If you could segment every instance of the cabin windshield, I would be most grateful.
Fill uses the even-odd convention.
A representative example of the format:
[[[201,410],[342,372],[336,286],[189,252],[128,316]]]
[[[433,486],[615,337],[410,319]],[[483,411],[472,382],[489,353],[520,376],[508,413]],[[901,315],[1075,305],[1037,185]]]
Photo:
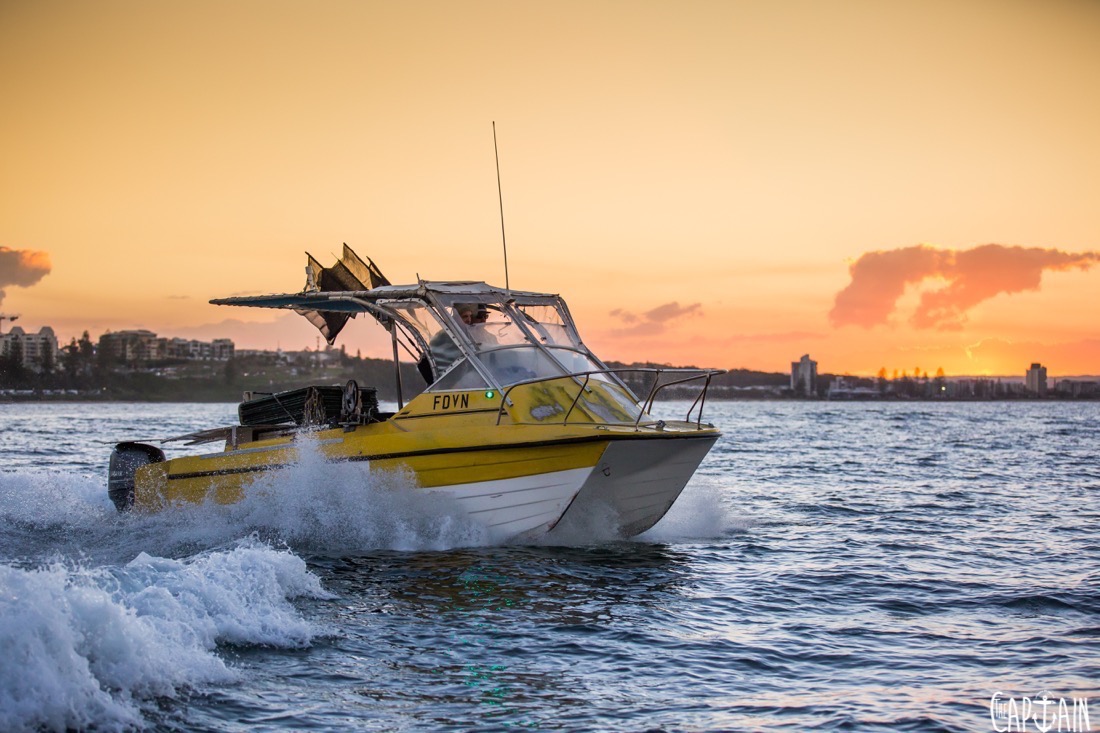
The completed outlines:
[[[453,295],[443,300],[443,311],[451,315],[458,332],[467,339],[471,355],[499,388],[530,379],[565,376],[571,373],[601,369],[601,365],[584,347],[559,299],[552,296],[504,301],[483,296]],[[455,388],[468,381],[465,377],[447,375],[429,389]],[[470,325],[464,324],[461,315],[466,308],[474,312]],[[470,302],[472,297],[483,297],[482,301]],[[471,364],[466,370],[475,371]]]
[[[396,300],[385,303],[385,308],[402,320],[422,341],[417,347],[428,352],[418,365],[430,392],[489,387],[504,387],[527,380],[560,377],[580,372],[598,371],[605,367],[584,346],[563,302],[555,296],[525,296],[505,301],[496,293],[447,293],[436,295],[434,306],[419,300]],[[592,379],[610,382],[617,381],[608,375],[593,375]]]
[[[386,301],[384,308],[400,320],[418,338],[407,339],[409,351],[418,360],[417,369],[429,384],[429,391],[444,389],[475,389],[489,386],[489,382],[468,360],[469,347],[462,343],[461,333],[466,327],[458,305],[452,304],[437,310],[426,302],[416,299]]]

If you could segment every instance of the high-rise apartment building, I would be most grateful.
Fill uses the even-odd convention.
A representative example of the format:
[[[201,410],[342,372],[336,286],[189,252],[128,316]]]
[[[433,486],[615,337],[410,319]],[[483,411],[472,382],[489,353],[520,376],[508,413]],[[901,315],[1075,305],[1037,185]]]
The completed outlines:
[[[811,395],[816,394],[817,386],[817,362],[813,360],[807,355],[803,355],[799,361],[791,363],[791,388],[796,394]]]
[[[1025,376],[1025,383],[1027,391],[1035,396],[1044,397],[1047,395],[1047,369],[1039,363],[1032,363]]]

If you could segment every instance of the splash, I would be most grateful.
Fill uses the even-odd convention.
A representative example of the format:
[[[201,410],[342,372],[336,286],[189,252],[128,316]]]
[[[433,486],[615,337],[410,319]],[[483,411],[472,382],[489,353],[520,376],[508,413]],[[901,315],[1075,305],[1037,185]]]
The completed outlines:
[[[107,496],[103,476],[88,477],[52,471],[0,473],[0,557],[43,558],[54,552],[80,555],[106,562],[126,562],[142,552],[179,557],[222,546],[254,533],[272,543],[308,553],[347,554],[377,550],[440,550],[491,544],[495,538],[447,496],[418,487],[412,475],[374,470],[366,463],[328,462],[315,442],[306,437],[299,443],[299,459],[288,467],[259,476],[240,503],[221,506],[211,499],[201,504],[183,504],[156,514],[116,513]]]
[[[289,603],[295,597],[329,598],[301,559],[250,538],[227,550],[214,551],[183,561],[140,555],[125,567],[91,568],[57,563],[29,570],[0,564],[0,658],[0,729],[121,729],[142,727],[142,708],[157,696],[174,696],[179,690],[235,681],[237,674],[215,653],[218,644],[259,645],[294,648],[307,646],[320,631]]]
[[[635,538],[639,542],[673,543],[677,542],[718,539],[744,530],[752,525],[752,521],[741,517],[737,511],[726,503],[728,490],[706,476],[697,475],[691,481],[669,511],[654,527]],[[576,546],[607,543],[623,539],[618,530],[620,518],[610,505],[595,502],[589,511],[582,515],[567,513],[560,524],[549,534],[536,543],[541,545]]]
[[[419,488],[412,474],[374,470],[367,462],[335,462],[327,459],[309,435],[298,440],[299,460],[286,468],[260,476],[246,491],[244,501],[223,507],[209,502],[200,509],[198,522],[223,522],[230,533],[242,527],[305,552],[349,554],[375,550],[441,550],[490,544],[492,539],[487,529],[469,517],[456,502],[443,494]],[[179,515],[192,510],[188,507],[180,507]]]
[[[418,487],[412,475],[375,470],[367,463],[334,462],[326,459],[315,440],[306,435],[298,439],[298,460],[284,468],[262,474],[247,488],[241,502],[221,506],[211,498],[201,504],[181,504],[153,515],[134,514],[123,517],[129,532],[118,540],[135,551],[152,547],[164,554],[178,555],[220,545],[252,532],[274,544],[284,544],[302,553],[347,555],[380,550],[441,550],[490,544],[493,539],[485,527],[477,523],[447,496]]]
[[[737,508],[729,504],[729,490],[712,477],[696,475],[663,519],[651,529],[639,536],[644,541],[668,542],[719,539],[745,530],[754,525],[753,521],[741,515]]]

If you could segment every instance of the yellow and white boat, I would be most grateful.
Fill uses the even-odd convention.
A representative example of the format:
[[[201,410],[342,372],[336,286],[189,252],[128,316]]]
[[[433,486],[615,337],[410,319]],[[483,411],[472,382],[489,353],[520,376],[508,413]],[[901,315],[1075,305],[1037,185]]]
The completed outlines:
[[[379,412],[372,392],[354,384],[255,397],[240,404],[241,424],[183,436],[194,444],[225,440],[221,450],[167,460],[159,447],[141,443],[119,443],[111,457],[109,491],[118,508],[151,511],[186,502],[239,501],[257,477],[296,462],[304,433],[329,461],[369,461],[372,470],[405,471],[415,479],[415,491],[443,492],[500,538],[532,537],[553,530],[564,517],[603,511],[613,518],[622,537],[645,532],[664,516],[721,433],[701,418],[712,371],[676,369],[610,369],[584,346],[564,301],[557,295],[502,289],[478,282],[421,282],[406,286],[393,286],[347,249],[337,268],[319,268],[312,259],[305,293],[211,300],[215,304],[294,309],[315,321],[331,341],[348,317],[367,312],[392,334],[395,368],[402,347],[416,360],[429,385],[405,404],[398,373],[398,409],[392,413]],[[683,421],[659,420],[650,415],[654,399],[670,387],[683,390],[686,384],[696,396]],[[336,284],[331,275],[342,267],[360,275]],[[649,389],[642,400],[630,389],[644,377]]]

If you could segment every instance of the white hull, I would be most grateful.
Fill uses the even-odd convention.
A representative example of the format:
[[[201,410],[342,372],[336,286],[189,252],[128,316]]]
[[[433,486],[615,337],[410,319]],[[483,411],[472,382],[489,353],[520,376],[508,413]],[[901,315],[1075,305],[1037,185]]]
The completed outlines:
[[[587,467],[514,478],[448,486],[435,489],[453,498],[467,514],[490,530],[494,536],[501,538],[538,535],[546,532],[557,522],[586,482],[594,469]]]
[[[615,531],[622,536],[634,536],[652,527],[667,513],[717,438],[657,440],[622,440],[610,442],[594,468],[578,468],[515,478],[446,486],[434,489],[450,497],[471,517],[490,530],[494,537],[504,539],[535,537],[550,531],[565,517],[583,522],[588,517],[609,515]]]
[[[666,514],[716,440],[716,436],[704,438],[659,440],[624,440],[611,442],[563,518],[583,521],[586,517],[611,511],[619,535],[630,537],[648,530]]]

